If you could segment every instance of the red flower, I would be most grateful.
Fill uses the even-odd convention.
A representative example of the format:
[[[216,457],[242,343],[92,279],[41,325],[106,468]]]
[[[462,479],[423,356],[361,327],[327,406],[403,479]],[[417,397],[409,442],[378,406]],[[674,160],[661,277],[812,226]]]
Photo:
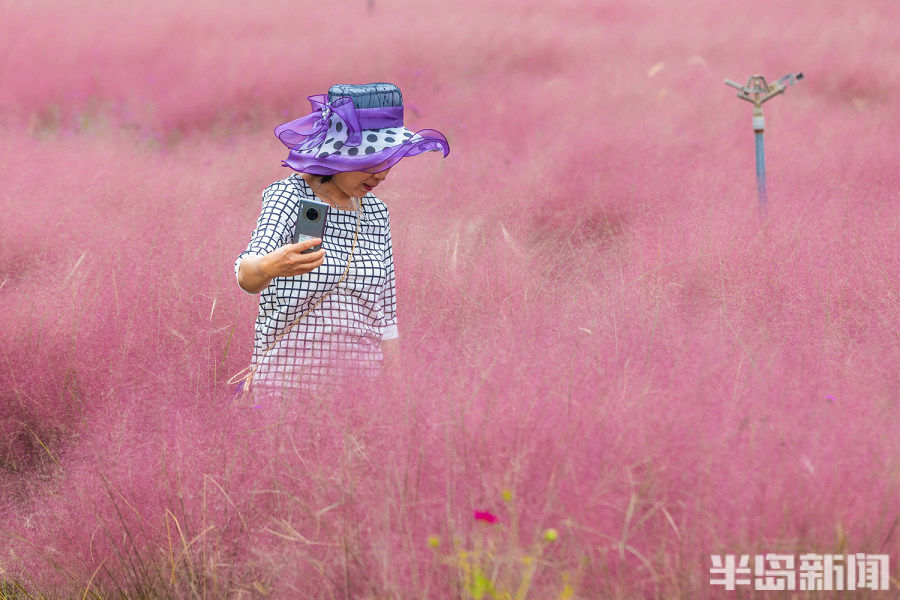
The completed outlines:
[[[498,517],[488,511],[474,511],[474,519],[484,521],[488,523],[494,523],[498,521]]]

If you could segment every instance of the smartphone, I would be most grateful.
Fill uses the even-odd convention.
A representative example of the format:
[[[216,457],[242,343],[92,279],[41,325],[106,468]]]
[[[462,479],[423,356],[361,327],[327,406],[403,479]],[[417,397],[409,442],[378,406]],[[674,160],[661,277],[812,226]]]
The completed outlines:
[[[322,238],[324,234],[325,223],[328,215],[329,205],[322,202],[311,200],[302,200],[300,203],[299,214],[294,231],[292,240],[295,244],[301,241],[316,238]],[[319,244],[303,251],[303,253],[309,253],[317,251],[321,248],[321,244]]]

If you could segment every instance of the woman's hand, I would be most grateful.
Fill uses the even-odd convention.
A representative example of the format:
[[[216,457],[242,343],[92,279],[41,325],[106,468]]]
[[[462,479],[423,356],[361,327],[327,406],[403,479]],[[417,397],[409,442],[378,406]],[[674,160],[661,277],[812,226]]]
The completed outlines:
[[[325,253],[324,249],[309,253],[303,253],[302,251],[321,243],[322,239],[314,238],[309,240],[305,240],[296,244],[289,244],[281,247],[267,255],[264,267],[269,278],[295,276],[309,272],[322,264]]]
[[[266,288],[273,278],[300,275],[311,271],[320,266],[324,260],[325,250],[321,249],[311,253],[302,253],[303,250],[310,248],[322,242],[318,237],[295,244],[285,245],[264,256],[246,256],[240,260],[238,277],[239,285],[245,290],[251,293],[257,293]]]

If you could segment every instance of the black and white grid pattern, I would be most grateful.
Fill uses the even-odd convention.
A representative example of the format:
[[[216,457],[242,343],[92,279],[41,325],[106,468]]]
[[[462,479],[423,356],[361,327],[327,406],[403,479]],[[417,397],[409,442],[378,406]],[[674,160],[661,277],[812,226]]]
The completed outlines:
[[[397,337],[395,282],[388,210],[381,200],[370,193],[363,196],[357,244],[347,277],[337,285],[346,268],[357,224],[357,211],[329,210],[321,246],[326,250],[323,264],[311,272],[298,276],[275,278],[260,294],[259,314],[256,320],[253,362],[256,367],[253,386],[273,389],[286,388],[312,390],[328,387],[347,375],[376,376],[382,363],[381,341]],[[290,242],[302,198],[317,199],[309,186],[297,172],[267,187],[262,193],[262,210],[248,246],[235,260],[235,275],[243,256],[264,255]],[[278,336],[299,316],[327,293],[326,298],[266,352]]]

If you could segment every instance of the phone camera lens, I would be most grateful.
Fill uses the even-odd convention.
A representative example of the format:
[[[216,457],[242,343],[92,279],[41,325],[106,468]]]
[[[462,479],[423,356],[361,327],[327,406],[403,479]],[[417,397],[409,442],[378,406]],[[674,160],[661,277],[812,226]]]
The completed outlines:
[[[306,218],[311,221],[315,221],[317,220],[319,216],[319,212],[314,208],[310,208],[306,210]]]

